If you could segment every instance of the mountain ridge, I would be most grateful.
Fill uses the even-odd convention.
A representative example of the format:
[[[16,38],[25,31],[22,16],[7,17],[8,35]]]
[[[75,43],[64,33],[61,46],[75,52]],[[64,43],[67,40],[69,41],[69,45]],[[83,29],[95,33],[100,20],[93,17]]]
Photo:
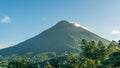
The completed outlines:
[[[52,27],[46,30],[34,37],[29,39],[14,46],[8,48],[2,49],[0,50],[0,54],[3,55],[9,55],[13,54],[22,55],[29,53],[27,52],[32,52],[36,54],[38,53],[47,52],[54,52],[58,54],[62,54],[70,52],[79,52],[80,41],[83,39],[87,39],[89,41],[97,41],[97,42],[101,40],[102,41],[105,43],[109,43],[109,41],[101,37],[100,37],[97,35],[81,27],[76,27],[71,23],[67,22],[69,21],[62,20]]]

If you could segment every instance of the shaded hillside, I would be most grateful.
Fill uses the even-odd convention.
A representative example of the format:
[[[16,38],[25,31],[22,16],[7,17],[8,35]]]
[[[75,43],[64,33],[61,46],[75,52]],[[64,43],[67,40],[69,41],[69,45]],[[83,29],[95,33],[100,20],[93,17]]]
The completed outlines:
[[[83,39],[86,39],[90,41],[95,41],[97,42],[101,40],[102,41],[107,44],[109,43],[109,41],[100,37],[93,33],[81,27],[77,27],[73,24],[70,23],[66,21],[61,21],[59,22],[55,25],[49,29],[44,31],[40,34],[36,36],[21,43],[19,43],[19,44],[8,48],[2,49],[0,50],[0,54],[3,55],[7,55],[14,54],[23,55],[28,53],[29,52],[33,52],[35,54],[43,52],[54,52],[58,54],[62,54],[70,52],[79,52],[80,41]]]

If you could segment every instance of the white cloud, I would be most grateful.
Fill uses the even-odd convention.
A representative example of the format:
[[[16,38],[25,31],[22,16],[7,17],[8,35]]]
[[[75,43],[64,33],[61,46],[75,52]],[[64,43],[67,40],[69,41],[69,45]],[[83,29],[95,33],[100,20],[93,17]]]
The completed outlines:
[[[10,23],[11,22],[11,18],[8,16],[3,16],[0,21],[2,21],[0,23]]]
[[[72,22],[74,26],[79,27],[81,27],[87,30],[90,30],[88,28],[75,22]]]
[[[115,35],[119,35],[120,34],[120,30],[112,30],[112,34]]]

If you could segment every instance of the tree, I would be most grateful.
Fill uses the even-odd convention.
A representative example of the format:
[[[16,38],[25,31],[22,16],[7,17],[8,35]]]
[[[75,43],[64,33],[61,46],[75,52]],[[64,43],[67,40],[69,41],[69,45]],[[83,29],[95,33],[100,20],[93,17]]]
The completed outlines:
[[[101,59],[99,58],[103,55],[99,54],[103,51],[104,53],[104,48],[101,43],[103,42],[101,42],[98,44],[99,46],[96,45],[95,41],[88,42],[90,43],[88,44],[89,43],[85,40],[82,40],[82,45],[80,46],[82,50],[82,52],[81,53],[84,58],[95,59]],[[102,50],[100,49],[103,48]]]
[[[104,45],[102,41],[99,41],[97,45],[96,46],[96,42],[94,41],[89,42],[89,43],[85,40],[83,41],[82,42],[81,48],[82,52],[81,53],[82,57],[80,57],[80,62],[81,60],[83,61],[79,63],[83,66],[80,68],[89,68],[89,64],[86,62],[90,62],[91,65],[96,67],[101,65],[101,61],[105,59],[106,55],[106,50],[107,50]],[[86,43],[87,43],[87,44],[86,45]],[[87,66],[87,64],[88,64],[88,65]],[[91,68],[92,68],[92,67],[91,66]]]
[[[10,62],[9,61],[8,68],[32,68],[34,67],[30,64],[31,63],[25,60],[20,57],[15,60]]]
[[[101,41],[99,41],[97,45],[100,49],[103,48],[105,48],[104,43]]]
[[[40,68],[41,67],[38,63],[37,66],[37,68]]]
[[[117,51],[117,43],[113,40],[109,45],[107,48],[107,54],[109,54],[109,55],[114,52]]]
[[[83,45],[87,45],[85,46],[89,45],[89,42],[85,39],[83,39],[81,44]]]
[[[51,64],[48,62],[46,62],[44,66],[44,68],[52,68]]]
[[[82,58],[81,61],[81,62],[78,68],[96,68],[95,61],[91,59],[86,58]]]
[[[67,56],[67,68],[78,68],[78,66],[79,66],[77,61],[73,53],[69,53]]]
[[[59,59],[57,55],[53,55],[52,62],[52,66],[56,68],[59,68]]]
[[[107,54],[106,55],[106,50],[105,46],[102,41],[99,41],[97,45],[97,51],[96,51],[98,55],[97,59],[98,58],[100,60],[105,59]]]
[[[15,68],[16,67],[15,62],[11,61],[8,65],[8,67],[6,68]]]
[[[103,64],[113,68],[117,68],[120,67],[120,51],[116,52],[114,52],[109,55],[109,59],[108,59],[104,61],[103,60]]]
[[[91,46],[90,46],[88,41],[84,39],[83,39],[80,47],[81,49],[81,54],[80,52],[82,58],[83,57],[90,58],[91,56],[90,52],[91,48]]]

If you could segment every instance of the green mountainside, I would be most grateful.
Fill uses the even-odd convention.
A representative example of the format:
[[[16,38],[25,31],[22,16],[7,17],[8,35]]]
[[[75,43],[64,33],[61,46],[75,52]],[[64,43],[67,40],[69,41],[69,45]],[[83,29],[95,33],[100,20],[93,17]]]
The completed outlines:
[[[87,30],[81,27],[78,27],[74,26],[74,24],[68,22],[63,20],[63,21],[58,22],[58,23],[49,29],[44,31],[38,35],[25,41],[18,44],[14,46],[3,49],[0,50],[0,54],[3,55],[9,55],[13,54],[22,55],[32,52],[30,53],[36,54],[46,52],[55,52],[55,53],[60,55],[63,54],[67,53],[72,52],[76,53],[79,52],[81,40],[84,39],[91,41],[97,41],[95,42],[101,41],[107,45],[110,41],[107,40]]]

